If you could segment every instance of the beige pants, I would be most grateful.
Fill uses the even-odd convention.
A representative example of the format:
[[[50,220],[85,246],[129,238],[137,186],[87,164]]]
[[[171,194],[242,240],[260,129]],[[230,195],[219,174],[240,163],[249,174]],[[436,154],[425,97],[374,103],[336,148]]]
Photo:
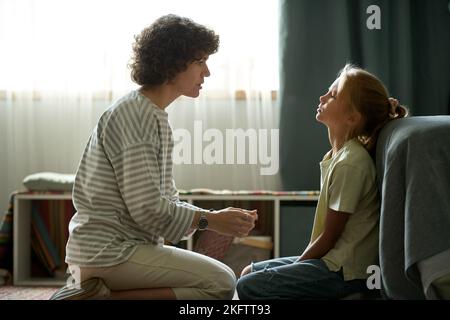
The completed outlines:
[[[80,281],[95,277],[102,278],[110,289],[114,291],[119,290],[161,288],[172,288],[177,298],[181,300],[196,299],[232,299],[234,293],[236,281],[235,275],[231,268],[212,258],[190,251],[170,246],[160,245],[140,245],[128,261],[111,267],[85,267],[79,268]]]

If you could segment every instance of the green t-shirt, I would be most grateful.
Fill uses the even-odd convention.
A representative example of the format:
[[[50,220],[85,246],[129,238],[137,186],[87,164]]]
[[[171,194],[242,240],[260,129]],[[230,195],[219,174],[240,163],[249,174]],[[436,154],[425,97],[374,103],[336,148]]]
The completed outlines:
[[[342,233],[335,245],[322,259],[331,271],[337,271],[343,269],[344,280],[363,279],[368,277],[367,266],[378,264],[379,224],[379,212],[380,204],[377,187],[375,166],[372,159],[366,150],[355,138],[346,142],[340,150],[331,158],[331,151],[327,153],[320,164],[321,172],[321,190],[317,206],[311,238],[312,243],[324,230],[327,208],[348,213],[350,216]]]

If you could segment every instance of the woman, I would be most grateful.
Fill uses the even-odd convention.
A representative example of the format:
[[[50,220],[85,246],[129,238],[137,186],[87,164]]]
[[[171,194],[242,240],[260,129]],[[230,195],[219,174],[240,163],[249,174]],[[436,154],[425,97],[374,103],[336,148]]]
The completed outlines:
[[[77,211],[69,225],[70,236],[67,245],[66,261],[69,265],[74,281],[55,294],[53,299],[226,299],[232,298],[235,287],[235,277],[233,271],[221,262],[197,253],[164,245],[164,240],[176,243],[196,229],[209,229],[224,234],[240,237],[247,235],[254,226],[256,212],[233,208],[211,212],[180,201],[172,176],[172,164],[173,137],[165,110],[178,96],[198,97],[204,80],[210,73],[206,62],[209,56],[217,51],[220,38],[211,30],[188,19],[169,14],[160,18],[141,32],[133,46],[133,59],[130,66],[132,79],[141,87],[129,93],[114,103],[101,117],[85,149],[76,176],[73,194],[73,202]]]

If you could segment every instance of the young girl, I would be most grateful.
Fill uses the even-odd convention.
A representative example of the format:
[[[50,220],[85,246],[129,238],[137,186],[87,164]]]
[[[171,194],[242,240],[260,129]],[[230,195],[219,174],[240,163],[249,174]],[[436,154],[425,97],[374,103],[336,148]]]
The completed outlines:
[[[387,90],[378,78],[366,71],[351,65],[346,65],[325,95],[321,96],[316,116],[317,120],[327,126],[331,149],[320,162],[321,174],[321,190],[316,210],[310,243],[300,256],[286,257],[255,263],[245,267],[237,285],[239,299],[338,299],[350,294],[366,290],[367,267],[378,264],[379,200],[377,189],[375,168],[373,159],[378,135],[382,127],[390,120],[407,116],[407,109],[399,104],[397,100],[389,97]]]

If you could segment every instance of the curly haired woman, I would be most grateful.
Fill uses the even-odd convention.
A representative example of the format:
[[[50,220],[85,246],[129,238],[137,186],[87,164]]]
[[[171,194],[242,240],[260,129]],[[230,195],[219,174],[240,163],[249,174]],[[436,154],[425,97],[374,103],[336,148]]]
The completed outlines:
[[[240,237],[247,235],[254,226],[257,212],[231,208],[211,212],[180,201],[172,176],[172,152],[174,143],[166,109],[178,96],[198,97],[204,80],[211,74],[206,63],[209,56],[218,50],[219,38],[213,31],[186,18],[170,15],[160,18],[138,35],[133,46],[133,59],[130,65],[132,79],[141,87],[119,99],[102,115],[87,144],[77,171],[73,194],[73,202],[77,211],[70,223],[66,259],[74,281],[58,291],[51,299],[231,299],[234,293],[236,280],[233,271],[221,262],[194,252],[164,245],[164,240],[176,243],[196,229],[208,229],[224,234]]]

